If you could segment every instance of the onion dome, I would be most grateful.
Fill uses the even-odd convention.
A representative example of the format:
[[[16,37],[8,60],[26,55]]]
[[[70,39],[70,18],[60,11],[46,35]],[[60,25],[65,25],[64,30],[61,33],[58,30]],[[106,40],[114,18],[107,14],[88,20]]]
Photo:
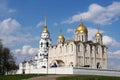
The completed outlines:
[[[102,37],[102,34],[98,31],[95,35],[95,37]]]
[[[62,34],[62,30],[60,30],[60,35],[59,33],[58,39],[65,39],[63,35]]]
[[[87,33],[88,32],[87,28],[83,25],[82,20],[80,24],[76,29],[76,32],[81,33]]]
[[[45,33],[49,33],[48,29],[45,27],[43,31]]]
[[[60,34],[58,37],[58,39],[65,39],[63,35]]]
[[[98,31],[95,35],[95,37],[102,37],[102,35],[99,31],[99,28]]]

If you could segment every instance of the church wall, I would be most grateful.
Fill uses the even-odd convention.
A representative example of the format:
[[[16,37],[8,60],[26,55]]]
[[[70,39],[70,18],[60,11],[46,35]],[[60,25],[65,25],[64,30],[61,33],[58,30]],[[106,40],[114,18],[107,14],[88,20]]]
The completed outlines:
[[[89,44],[85,44],[86,48],[85,46],[85,65],[89,65],[90,66],[91,65],[90,60],[91,60],[90,57],[91,59],[90,52],[90,45]]]
[[[52,61],[57,60],[62,60],[64,62],[65,66],[75,65],[75,55],[76,53],[75,44],[71,42],[68,44],[58,44],[55,49],[53,46],[53,48],[49,48],[49,54],[48,52],[49,56],[49,63],[50,65]],[[56,52],[56,53],[55,54],[55,52]]]
[[[107,48],[105,46],[103,49],[103,65],[104,69],[107,69]]]
[[[92,45],[92,49],[91,53],[92,51],[91,56],[91,66],[92,68],[96,68],[96,58],[95,51],[95,47],[96,46]]]
[[[75,65],[80,66],[84,66],[84,61],[85,57],[84,52],[85,48],[84,50],[84,44],[80,42],[79,42],[77,46],[77,58],[76,58],[77,60],[77,64]]]

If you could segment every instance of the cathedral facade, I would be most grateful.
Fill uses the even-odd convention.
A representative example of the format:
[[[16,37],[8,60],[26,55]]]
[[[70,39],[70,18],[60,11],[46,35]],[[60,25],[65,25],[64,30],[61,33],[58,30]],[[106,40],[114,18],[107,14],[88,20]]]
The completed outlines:
[[[88,33],[87,26],[86,28],[82,22],[81,22],[79,26],[76,27],[74,38],[73,40],[66,40],[65,42],[65,37],[61,34],[58,36],[57,40],[57,44],[53,46],[50,46],[49,49],[48,58],[48,62],[49,66],[54,66],[55,64],[59,67],[69,66],[78,67],[89,67],[93,69],[99,69],[97,68],[103,69],[107,69],[107,48],[103,43],[102,38],[102,34],[98,31],[95,35],[96,42],[90,41],[88,41]]]
[[[33,60],[27,61],[25,61],[19,64],[19,69],[24,71],[25,70],[29,69],[30,70],[44,68],[62,67],[75,67],[79,68],[82,67],[86,68],[85,67],[93,69],[107,69],[107,48],[103,43],[102,38],[102,34],[98,31],[97,33],[96,31],[95,37],[96,41],[95,42],[91,41],[88,40],[88,31],[86,26],[81,21],[80,25],[76,27],[75,32],[74,39],[72,40],[65,40],[65,37],[64,37],[61,32],[57,39],[57,43],[58,44],[54,45],[51,44],[50,33],[48,30],[46,23],[46,19],[45,18],[44,28],[40,38],[39,45],[39,51],[36,56],[35,56]]]

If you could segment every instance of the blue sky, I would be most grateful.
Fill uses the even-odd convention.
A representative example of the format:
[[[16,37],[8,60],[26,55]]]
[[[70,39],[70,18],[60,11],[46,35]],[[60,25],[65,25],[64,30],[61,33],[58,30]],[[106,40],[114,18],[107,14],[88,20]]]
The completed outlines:
[[[62,29],[62,34],[65,36],[66,40],[75,38],[74,37],[74,31],[76,27],[80,24],[80,19],[82,15],[83,22],[84,24],[88,29],[89,40],[95,40],[94,36],[97,31],[97,28],[100,28],[100,30],[103,35],[103,41],[106,46],[107,44],[108,50],[108,58],[109,68],[116,69],[120,69],[120,34],[120,5],[120,0],[0,0],[0,37],[3,41],[4,46],[6,46],[10,48],[13,53],[16,57],[16,62],[18,63],[25,60],[31,59],[37,54],[39,45],[38,43],[40,38],[40,35],[43,29],[43,24],[45,15],[47,18],[47,25],[50,32],[51,37],[52,41],[52,44],[56,44],[56,39],[60,32],[60,29]]]

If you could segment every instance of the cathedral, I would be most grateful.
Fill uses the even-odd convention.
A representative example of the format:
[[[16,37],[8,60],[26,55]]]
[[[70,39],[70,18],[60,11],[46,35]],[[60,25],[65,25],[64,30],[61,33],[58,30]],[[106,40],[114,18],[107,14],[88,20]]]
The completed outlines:
[[[61,34],[59,35],[57,39],[57,43],[56,45],[52,45],[49,47],[48,58],[48,66],[52,66],[51,67],[55,65],[55,64],[59,67],[71,66],[74,67],[89,67],[93,69],[107,69],[107,48],[103,43],[102,39],[102,35],[99,31],[95,34],[96,42],[90,41],[88,41],[88,32],[87,28],[82,22],[82,20],[80,24],[80,25],[77,26],[75,30],[75,32],[74,39],[72,40],[65,40],[65,37]]]
[[[49,68],[66,67],[86,68],[95,69],[107,69],[107,48],[103,43],[102,39],[102,35],[99,30],[96,32],[95,37],[95,42],[88,40],[88,32],[87,27],[83,24],[82,19],[80,23],[76,28],[75,26],[75,32],[74,39],[72,40],[65,40],[65,37],[60,33],[57,38],[57,43],[56,45],[52,45],[50,35],[50,33],[47,27],[46,20],[45,18],[44,24],[44,28],[41,34],[41,35],[39,43],[39,51],[36,56],[35,56],[33,60],[27,61],[25,61],[19,64],[19,69],[23,70],[24,73],[24,70],[31,69],[31,70],[34,69]]]

